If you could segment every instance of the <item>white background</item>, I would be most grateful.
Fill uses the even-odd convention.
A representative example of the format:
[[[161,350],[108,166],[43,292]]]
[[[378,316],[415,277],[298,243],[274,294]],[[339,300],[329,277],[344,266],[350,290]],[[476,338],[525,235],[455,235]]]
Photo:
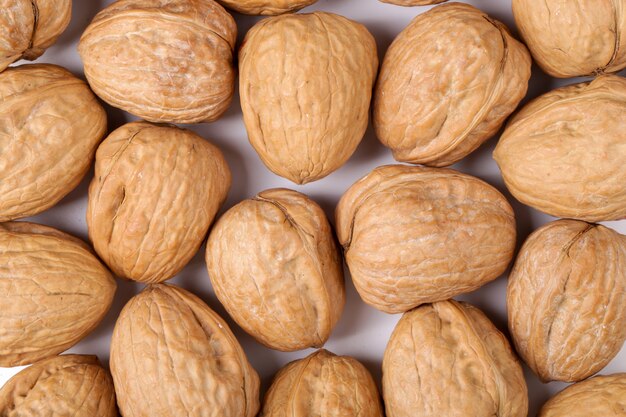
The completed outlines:
[[[236,96],[232,106],[222,119],[211,124],[197,125],[191,128],[220,147],[225,154],[233,174],[233,184],[223,211],[245,198],[272,187],[288,187],[308,194],[325,209],[332,223],[334,208],[343,192],[354,182],[377,166],[394,162],[389,151],[378,142],[370,129],[355,153],[345,166],[322,180],[303,186],[297,186],[273,174],[265,168],[248,142]],[[365,305],[358,296],[346,274],[347,302],[343,316],[325,347],[335,353],[354,356],[364,363],[380,382],[381,362],[386,343],[400,315],[387,315]],[[228,320],[243,346],[252,364],[261,376],[264,391],[276,371],[286,362],[306,356],[310,351],[283,353],[270,350],[258,344],[233,324],[213,294],[205,267],[203,249],[180,274],[170,281],[192,291]],[[365,24],[377,40],[380,59],[396,35],[418,14],[424,12],[428,7],[405,8],[381,3],[376,0],[322,0],[304,11],[323,10],[338,13]],[[494,138],[453,168],[481,177],[502,191],[513,205],[517,215],[520,244],[532,230],[552,219],[516,202],[506,190],[491,154],[498,138]],[[78,39],[94,15],[112,1],[92,0],[74,0],[72,22],[62,37],[38,61],[62,65],[82,77],[82,66],[76,51]],[[85,216],[87,189],[91,174],[74,191],[55,207],[31,220],[53,226],[87,239]],[[97,330],[69,352],[96,354],[107,365],[110,336],[117,316],[126,302],[141,289],[142,285],[118,280],[118,292],[111,310]],[[481,307],[502,331],[506,332],[505,276],[473,293],[459,297]],[[526,369],[531,406],[529,415],[534,416],[545,401],[565,385],[559,383],[543,384]],[[516,34],[509,0],[475,0],[467,1],[507,24]],[[533,66],[533,75],[526,101],[557,86],[573,82],[569,80],[553,80]],[[119,110],[107,106],[110,131],[133,118]],[[601,373],[626,372],[626,347]],[[258,18],[235,14],[239,30],[239,42]],[[0,385],[21,368],[0,369]],[[626,221],[609,223],[616,230],[626,233]]]

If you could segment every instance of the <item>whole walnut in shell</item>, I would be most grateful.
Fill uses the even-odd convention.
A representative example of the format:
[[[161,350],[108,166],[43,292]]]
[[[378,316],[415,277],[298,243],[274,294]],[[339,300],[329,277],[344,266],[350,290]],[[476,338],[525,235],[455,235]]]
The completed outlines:
[[[545,72],[555,77],[566,78],[605,73],[616,72],[626,67],[626,20],[624,16],[625,0],[547,0],[539,2],[535,0],[512,0],[512,6],[515,20],[521,34],[538,64]]]
[[[67,27],[71,18],[72,0],[0,0],[0,72],[7,68],[10,64],[21,59],[34,60],[43,54],[46,49],[52,45]]]
[[[85,243],[74,237],[49,227],[25,222],[10,222],[0,224],[0,367],[24,365],[59,354],[77,343],[97,327],[111,306],[116,288],[116,284],[110,273],[100,262]]]
[[[383,413],[377,387],[369,371],[359,361],[347,356],[337,356],[325,350],[319,350],[307,357],[290,363],[279,371],[266,395],[260,417],[293,417],[308,416],[331,417],[382,417]]]
[[[404,314],[393,332],[386,349],[383,362],[383,393],[387,417],[526,417],[528,410],[527,389],[521,366],[505,337],[480,310],[468,304],[451,301],[445,301],[432,304],[424,305]]]
[[[122,311],[115,326],[111,342],[110,364],[121,414],[125,417],[169,417],[176,416],[199,417],[255,417],[259,407],[259,377],[248,362],[243,350],[225,322],[196,296],[182,289],[164,284],[155,284],[150,286],[129,301]]]
[[[363,25],[331,13],[317,12],[310,14],[286,15],[262,20],[247,33],[239,55],[240,92],[243,115],[250,142],[268,168],[277,174],[299,184],[315,181],[340,168],[351,156],[360,142],[367,128],[371,94],[377,71],[378,62],[375,40]]]
[[[493,155],[501,170],[505,182],[512,195],[523,203],[553,216],[578,219],[593,222],[626,218],[626,165],[626,83],[626,79],[608,74],[587,83],[575,84],[554,90],[534,100],[524,107],[510,122],[502,135]]]
[[[106,113],[86,84],[61,67],[45,64],[41,65],[26,65],[8,69],[0,74],[0,168],[0,222],[35,215],[53,206],[77,186],[88,171],[98,145],[106,132],[107,124]]]
[[[587,378],[602,369],[620,350],[626,338],[626,237],[606,227],[573,220],[561,220],[549,224],[532,233],[522,247],[509,278],[507,297],[509,325],[517,350],[532,370],[543,380],[577,381]]]
[[[417,6],[432,5],[441,3],[446,1],[448,0],[379,0],[385,3],[388,3],[403,6]]]
[[[474,290],[502,274],[512,259],[516,240],[516,228],[513,210],[504,197],[494,188],[477,178],[448,169],[433,168],[399,165],[391,165],[377,168],[352,186],[342,197],[336,210],[337,231],[355,287],[365,302],[387,313],[399,313],[424,303],[439,301]]]
[[[374,125],[377,135],[383,144],[391,149],[396,160],[435,166],[451,165],[468,155],[498,131],[506,119],[515,109],[526,93],[530,76],[531,58],[525,46],[512,37],[505,26],[472,6],[458,2],[436,7],[416,17],[393,42],[386,54],[381,68],[374,99]]]
[[[224,214],[215,225],[208,239],[206,257],[209,273],[216,295],[236,322],[259,342],[273,349],[288,351],[323,346],[339,319],[345,303],[345,295],[342,262],[332,231],[323,211],[317,204],[301,193],[285,189],[274,189],[262,192],[253,198],[243,201]]]
[[[124,125],[112,133],[99,147],[96,156],[95,175],[90,186],[87,213],[89,235],[96,251],[118,276],[146,283],[155,283],[169,279],[182,270],[199,249],[218,210],[226,198],[231,180],[229,168],[220,150],[193,132],[172,126],[156,125],[145,122],[137,122]]]
[[[229,108],[234,90],[235,70],[232,62],[237,29],[234,19],[214,0],[118,0],[99,12],[82,35],[78,49],[84,65],[85,75],[91,87],[98,96],[113,106],[152,122],[194,123],[215,121]]]
[[[243,14],[254,15],[277,15],[285,13],[294,12],[317,2],[317,0],[217,0],[224,6]]]
[[[117,417],[118,413],[116,405],[113,382],[109,373],[101,365],[96,356],[80,355],[62,355],[38,362],[15,375],[0,389],[0,416],[7,417]]]

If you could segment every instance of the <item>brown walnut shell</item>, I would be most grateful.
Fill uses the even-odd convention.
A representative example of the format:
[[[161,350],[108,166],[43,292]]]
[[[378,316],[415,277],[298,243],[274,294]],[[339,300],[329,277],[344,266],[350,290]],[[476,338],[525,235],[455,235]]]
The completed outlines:
[[[317,2],[319,0],[218,0],[219,3],[228,8],[243,14],[252,15],[278,15],[286,13],[294,12]]]
[[[0,74],[0,163],[0,222],[35,215],[53,206],[77,186],[88,171],[95,154],[98,144],[106,133],[107,125],[106,113],[86,84],[61,67],[47,64],[33,64],[8,69]]]
[[[394,330],[386,349],[383,362],[383,392],[387,417],[526,417],[528,410],[527,389],[521,366],[505,337],[480,310],[468,304],[451,301],[444,301],[433,304],[424,305],[404,314]]]
[[[62,355],[38,362],[20,372],[10,379],[0,390],[0,417],[114,417],[118,417],[113,382],[109,373],[104,369],[96,356],[80,355]]]
[[[59,354],[77,343],[97,327],[111,306],[116,288],[116,284],[110,273],[100,262],[85,243],[78,239],[50,227],[24,222],[10,222],[0,224],[0,367],[24,365]]]
[[[601,370],[620,350],[626,338],[626,237],[606,227],[573,220],[561,220],[550,223],[531,234],[522,247],[509,278],[507,297],[509,326],[513,340],[520,355],[534,372],[544,381],[560,380],[569,382],[582,380]]]
[[[512,259],[516,240],[516,228],[513,210],[504,197],[496,189],[479,179],[450,169],[395,165],[377,168],[352,186],[342,197],[336,211],[337,234],[356,288],[365,302],[387,313],[403,312],[424,303],[444,300],[476,289],[502,274]]]
[[[248,362],[243,350],[225,322],[196,296],[182,289],[164,284],[149,285],[140,295],[132,298],[122,311],[115,326],[111,343],[110,364],[121,414],[125,417],[169,417],[176,416],[199,417],[255,417],[259,407],[259,377]]]
[[[226,198],[232,178],[227,163],[219,149],[191,131],[172,126],[156,125],[145,122],[136,122],[124,125],[112,133],[99,147],[96,156],[95,175],[90,187],[87,211],[87,222],[90,238],[97,252],[103,260],[118,276],[146,283],[155,283],[169,279],[182,270],[199,249],[218,210]]]
[[[315,181],[340,168],[351,156],[362,139],[367,128],[371,94],[377,71],[378,62],[375,40],[363,25],[332,13],[317,12],[310,14],[285,15],[262,20],[247,33],[239,55],[241,105],[245,124],[250,141],[264,163],[274,173],[299,184]]]
[[[370,372],[357,360],[347,356],[337,356],[325,350],[319,350],[305,358],[290,363],[279,371],[266,395],[260,417],[295,417],[308,416],[331,417],[382,417],[383,413],[378,390]]]
[[[85,75],[94,92],[107,103],[152,122],[192,123],[215,121],[229,108],[234,91],[235,71],[232,61],[237,29],[234,19],[214,0],[118,0],[99,12],[82,35],[78,49],[84,65]]]
[[[326,216],[319,206],[303,194],[288,189],[272,189],[260,193],[253,198],[243,201],[226,212],[215,225],[208,239],[206,257],[209,273],[216,295],[236,322],[259,342],[273,349],[289,351],[324,345],[343,311],[345,296],[342,261]]]
[[[392,149],[395,160],[437,166],[448,166],[460,160],[472,152],[498,131],[506,119],[515,109],[526,93],[530,76],[531,58],[525,46],[512,37],[505,26],[472,6],[458,2],[436,7],[416,17],[396,38],[385,55],[375,92],[373,120],[377,135],[383,144]]]
[[[382,2],[402,6],[421,6],[439,4],[448,0],[379,0]]]
[[[501,170],[505,182],[512,195],[523,203],[553,216],[578,219],[593,222],[626,218],[626,164],[626,78],[605,74],[588,83],[575,84],[554,90],[534,100],[523,108],[510,122],[502,135],[493,155]]]

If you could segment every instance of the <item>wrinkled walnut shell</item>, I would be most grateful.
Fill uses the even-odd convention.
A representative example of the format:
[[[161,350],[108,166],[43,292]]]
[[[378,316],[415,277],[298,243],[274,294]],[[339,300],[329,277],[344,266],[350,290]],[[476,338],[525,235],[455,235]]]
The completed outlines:
[[[301,9],[317,2],[319,0],[219,0],[217,1],[225,7],[236,11],[243,14],[252,15],[278,15],[297,11]]]
[[[379,0],[382,2],[402,6],[421,6],[439,4],[448,0]]]

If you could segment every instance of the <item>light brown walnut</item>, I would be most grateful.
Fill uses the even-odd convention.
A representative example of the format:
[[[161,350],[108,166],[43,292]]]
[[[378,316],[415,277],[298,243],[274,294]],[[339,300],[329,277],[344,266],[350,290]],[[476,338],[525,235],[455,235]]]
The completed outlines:
[[[317,2],[319,0],[218,0],[219,3],[228,8],[243,14],[252,15],[277,15],[294,12]]]
[[[380,1],[401,6],[421,6],[439,4],[448,0],[380,0]]]

